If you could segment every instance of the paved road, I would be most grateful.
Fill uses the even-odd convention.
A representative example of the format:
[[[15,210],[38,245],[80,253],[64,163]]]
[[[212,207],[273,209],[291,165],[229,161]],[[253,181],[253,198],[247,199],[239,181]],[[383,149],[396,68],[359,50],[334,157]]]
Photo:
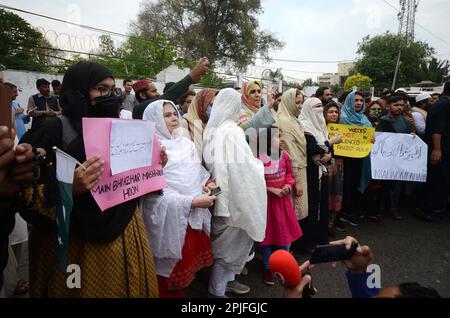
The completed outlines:
[[[406,282],[418,282],[423,285],[435,288],[443,297],[450,298],[450,217],[446,217],[441,224],[430,224],[417,219],[412,215],[406,214],[406,218],[402,221],[395,221],[385,215],[380,224],[367,221],[358,227],[347,226],[347,231],[343,234],[338,234],[340,238],[350,235],[356,237],[360,243],[371,247],[375,256],[374,263],[381,266],[382,288]],[[342,264],[338,264],[338,268],[334,269],[329,265],[321,265],[312,270],[314,285],[318,290],[317,297],[328,298],[347,298],[351,297],[345,277],[345,270]],[[280,286],[268,287],[263,283],[261,274],[262,270],[262,260],[255,259],[248,265],[249,275],[245,277],[240,276],[239,280],[252,288],[252,292],[243,298],[277,298],[282,296],[282,290]],[[205,288],[196,281],[190,288],[188,295],[195,298],[205,297]],[[299,263],[307,259],[298,259]]]
[[[442,223],[438,224],[425,223],[408,214],[404,221],[395,221],[386,216],[379,224],[367,221],[358,227],[347,226],[347,232],[338,234],[340,239],[347,235],[351,235],[357,238],[361,244],[370,245],[375,255],[374,263],[379,264],[382,270],[382,286],[386,287],[405,282],[418,282],[426,286],[434,287],[444,297],[450,298],[450,217],[446,217]],[[318,289],[317,297],[330,298],[347,298],[351,297],[345,277],[345,270],[342,264],[338,264],[338,268],[334,269],[329,265],[319,265],[313,271],[314,286]],[[262,261],[257,257],[248,265],[249,275],[245,277],[240,276],[239,280],[252,288],[251,293],[242,298],[277,298],[282,296],[282,290],[281,286],[268,287],[263,283],[261,274],[262,268]],[[205,287],[198,282],[194,282],[188,292],[188,296],[194,298],[206,297],[207,291]],[[28,278],[28,263],[26,259],[21,268],[21,277]],[[307,259],[298,259],[300,264]]]

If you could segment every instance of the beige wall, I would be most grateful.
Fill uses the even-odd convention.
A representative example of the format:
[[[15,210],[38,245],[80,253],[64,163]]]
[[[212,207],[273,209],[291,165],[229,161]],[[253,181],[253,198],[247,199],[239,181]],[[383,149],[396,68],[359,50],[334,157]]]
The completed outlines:
[[[349,76],[350,69],[354,67],[355,63],[351,62],[349,63],[339,63],[338,66],[338,74],[340,77]]]

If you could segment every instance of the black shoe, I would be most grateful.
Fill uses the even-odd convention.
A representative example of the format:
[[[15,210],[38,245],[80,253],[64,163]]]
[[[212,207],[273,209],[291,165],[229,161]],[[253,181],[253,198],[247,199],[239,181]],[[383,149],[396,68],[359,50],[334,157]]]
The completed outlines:
[[[371,221],[378,223],[381,221],[381,217],[377,215],[368,215],[365,217]]]
[[[357,218],[351,215],[347,215],[345,214],[340,217],[340,219],[341,221],[349,224],[355,227],[359,225],[359,222]]]
[[[337,231],[344,232],[345,230],[345,225],[340,218],[341,217],[339,217],[335,219],[334,226]]]
[[[416,208],[416,213],[415,211],[416,216],[417,216],[423,220],[424,220],[431,223],[437,223],[440,221],[439,218],[434,215],[432,214],[434,213],[427,213],[424,211],[418,208]]]
[[[391,215],[394,220],[399,221],[403,220],[403,218],[398,210],[393,210],[392,212],[391,210]]]

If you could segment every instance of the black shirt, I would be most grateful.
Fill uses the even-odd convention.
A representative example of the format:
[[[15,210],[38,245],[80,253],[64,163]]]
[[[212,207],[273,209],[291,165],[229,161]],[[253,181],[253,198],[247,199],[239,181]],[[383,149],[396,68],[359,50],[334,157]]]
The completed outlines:
[[[426,133],[425,140],[429,147],[429,151],[433,151],[433,145],[432,136],[435,134],[440,134],[442,137],[441,143],[441,147],[444,159],[450,159],[450,103],[449,98],[444,96],[437,102],[433,106],[428,113],[426,124]]]
[[[145,110],[149,104],[158,100],[169,100],[177,104],[177,99],[183,95],[188,91],[191,84],[193,84],[193,81],[190,75],[187,76],[175,84],[164,94],[157,98],[150,100],[144,101],[134,108],[133,113],[133,119],[142,119],[144,114]]]

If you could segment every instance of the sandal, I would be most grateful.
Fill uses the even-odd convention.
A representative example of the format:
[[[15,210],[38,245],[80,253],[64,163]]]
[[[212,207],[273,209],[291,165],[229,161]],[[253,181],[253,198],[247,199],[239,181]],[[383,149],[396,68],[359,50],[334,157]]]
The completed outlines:
[[[29,282],[22,279],[20,279],[13,293],[16,296],[24,295],[24,294],[28,293],[29,289]]]

